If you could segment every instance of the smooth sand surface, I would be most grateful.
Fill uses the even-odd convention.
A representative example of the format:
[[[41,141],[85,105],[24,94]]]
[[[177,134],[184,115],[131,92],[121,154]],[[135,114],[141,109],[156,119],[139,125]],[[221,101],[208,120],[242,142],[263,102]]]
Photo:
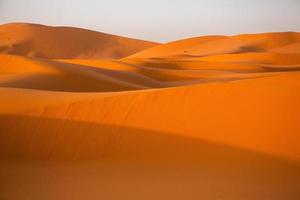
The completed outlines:
[[[8,200],[69,199],[79,200],[106,199],[212,199],[251,199],[297,200],[300,195],[300,66],[300,33],[269,33],[265,34],[230,36],[212,36],[195,38],[159,45],[129,56],[123,54],[120,59],[94,56],[87,57],[89,50],[80,49],[80,54],[67,52],[64,50],[74,48],[73,43],[66,43],[61,51],[44,49],[39,46],[30,46],[30,50],[43,51],[46,56],[28,55],[29,51],[7,52],[0,55],[0,199]],[[16,26],[32,26],[34,25],[4,25],[7,33]],[[102,47],[104,52],[98,51],[95,55],[107,55],[106,48]],[[30,38],[39,39],[33,32]],[[52,56],[57,53],[66,56]],[[83,30],[71,28],[75,32]]]
[[[32,57],[49,58],[119,58],[124,57],[156,45],[157,43],[133,39],[113,35],[79,28],[65,27],[54,27],[37,24],[17,23],[12,23],[10,24],[5,24],[0,26],[0,52],[9,54],[24,55]]]

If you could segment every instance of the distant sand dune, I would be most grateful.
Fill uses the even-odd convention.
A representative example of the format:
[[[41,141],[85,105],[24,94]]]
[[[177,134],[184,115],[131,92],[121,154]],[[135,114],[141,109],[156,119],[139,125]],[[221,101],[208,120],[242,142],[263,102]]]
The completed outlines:
[[[154,43],[124,38],[81,29],[25,24],[0,25],[0,199],[54,199],[58,200],[69,199],[179,199],[248,199],[296,200],[300,195],[300,53],[300,34],[292,32],[229,36],[210,36],[187,39],[159,45]]]
[[[156,43],[133,39],[107,34],[83,29],[68,27],[53,27],[35,24],[17,23],[0,25],[0,52],[10,54],[24,55],[32,57],[53,58],[119,58],[127,56],[158,44]]]
[[[283,48],[283,47],[292,45],[300,42],[300,33],[292,32],[286,32],[284,33],[277,33],[255,34],[250,35],[226,36],[212,36],[200,37],[188,39],[172,42],[154,47],[130,56],[130,58],[151,58],[166,57],[178,55],[182,55],[205,56],[225,54],[255,52],[265,52],[274,49]]]

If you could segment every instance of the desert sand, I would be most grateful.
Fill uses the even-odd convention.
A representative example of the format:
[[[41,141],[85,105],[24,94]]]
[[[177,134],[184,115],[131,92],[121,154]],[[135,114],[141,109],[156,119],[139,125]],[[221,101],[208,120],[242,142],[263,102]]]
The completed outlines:
[[[7,24],[0,27],[0,199],[52,200],[133,199],[209,199],[247,199],[297,200],[300,196],[300,33],[291,32],[254,34],[231,36],[208,36],[186,39],[163,44],[137,40],[70,27],[51,27],[29,24]]]

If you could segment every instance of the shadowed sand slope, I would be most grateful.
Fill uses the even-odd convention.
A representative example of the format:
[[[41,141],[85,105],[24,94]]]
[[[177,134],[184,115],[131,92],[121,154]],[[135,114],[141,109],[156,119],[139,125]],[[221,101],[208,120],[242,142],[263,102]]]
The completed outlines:
[[[12,24],[0,27],[0,31],[20,27],[26,32],[17,41],[6,39],[0,50],[17,55],[0,55],[0,199],[16,200],[62,199],[87,200],[98,199],[179,199],[225,199],[298,200],[300,195],[300,85],[299,33],[273,33],[232,36],[211,36],[187,39],[157,46],[122,59],[102,59],[121,56],[115,52],[125,43],[115,43],[115,37],[80,29],[54,28],[37,25]],[[47,37],[54,29],[72,34],[63,48],[55,35]],[[73,42],[72,30],[86,36],[81,38],[87,46]],[[93,46],[98,37],[103,38],[104,43]],[[41,46],[50,42],[55,46]],[[35,33],[43,33],[40,39]]]
[[[201,198],[212,199],[263,199],[267,198],[274,199],[296,199],[299,195],[300,167],[299,163],[294,163],[284,159],[259,154],[249,151],[169,133],[158,132],[150,130],[111,126],[97,123],[56,119],[44,119],[37,117],[8,116],[2,115],[1,120],[10,118],[14,122],[20,122],[25,131],[15,139],[14,146],[24,146],[29,139],[31,144],[22,152],[23,156],[30,154],[37,158],[41,156],[50,160],[59,157],[61,161],[28,161],[23,160],[7,161],[0,161],[1,189],[0,197],[4,199],[64,199],[69,198],[76,199],[95,199],[99,198],[114,199],[124,198],[129,199],[197,199]],[[72,157],[78,159],[85,155],[96,156],[98,160],[87,160],[65,161]],[[25,127],[29,125],[36,128],[29,131]]]
[[[236,80],[266,76],[261,74],[251,73],[242,74],[228,71],[198,70],[154,69],[155,68],[144,66],[138,66],[114,60],[50,60],[11,55],[0,55],[0,60],[1,64],[0,69],[0,86],[5,87],[17,88],[36,89],[52,91],[81,92],[103,92],[120,91],[137,90],[151,88],[161,88],[188,85],[205,82],[210,82],[232,80]],[[280,70],[278,71],[286,71],[284,69]]]
[[[53,27],[35,24],[17,23],[0,25],[0,53],[13,54],[35,57],[50,58],[118,58],[125,57],[158,44],[156,43],[133,39],[107,34],[83,29],[68,27]]]
[[[5,87],[25,88],[32,89],[37,89],[55,91],[75,91],[79,92],[106,91],[113,91],[132,90],[143,89],[151,87],[158,87],[159,83],[151,79],[139,74],[120,70],[116,71],[117,70],[99,69],[76,64],[63,63],[55,61],[42,59],[11,55],[0,55],[0,61],[2,64],[0,67],[0,86]]]

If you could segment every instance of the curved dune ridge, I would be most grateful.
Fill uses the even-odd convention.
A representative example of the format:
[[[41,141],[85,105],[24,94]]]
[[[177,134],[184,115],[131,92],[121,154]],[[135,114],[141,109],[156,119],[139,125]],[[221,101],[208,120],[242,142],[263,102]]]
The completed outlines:
[[[300,195],[300,92],[300,34],[292,32],[229,36],[207,36],[177,41],[161,45],[118,37],[80,29],[21,24],[10,24],[0,26],[0,131],[0,199],[121,199],[249,199],[296,200]],[[64,36],[72,34],[64,44],[59,35]],[[22,34],[14,31],[22,29]]]
[[[23,55],[32,57],[53,58],[119,58],[133,54],[147,48],[157,45],[157,43],[133,39],[118,36],[94,31],[84,29],[69,27],[54,27],[36,24],[18,23],[13,23],[9,24],[0,25],[0,53]]]
[[[300,41],[300,33],[294,32],[284,32],[280,33],[273,33],[253,34],[249,34],[233,36],[210,36],[198,37],[176,41],[154,47],[135,54],[130,56],[132,58],[156,58],[176,56],[180,55],[183,56],[189,56],[194,57],[201,56],[207,56],[223,54],[234,54],[252,52],[263,52],[280,49],[284,47],[290,47],[291,45],[295,45],[295,49],[290,49],[295,51],[292,51],[289,53],[296,53],[297,49],[296,45],[298,45]]]

